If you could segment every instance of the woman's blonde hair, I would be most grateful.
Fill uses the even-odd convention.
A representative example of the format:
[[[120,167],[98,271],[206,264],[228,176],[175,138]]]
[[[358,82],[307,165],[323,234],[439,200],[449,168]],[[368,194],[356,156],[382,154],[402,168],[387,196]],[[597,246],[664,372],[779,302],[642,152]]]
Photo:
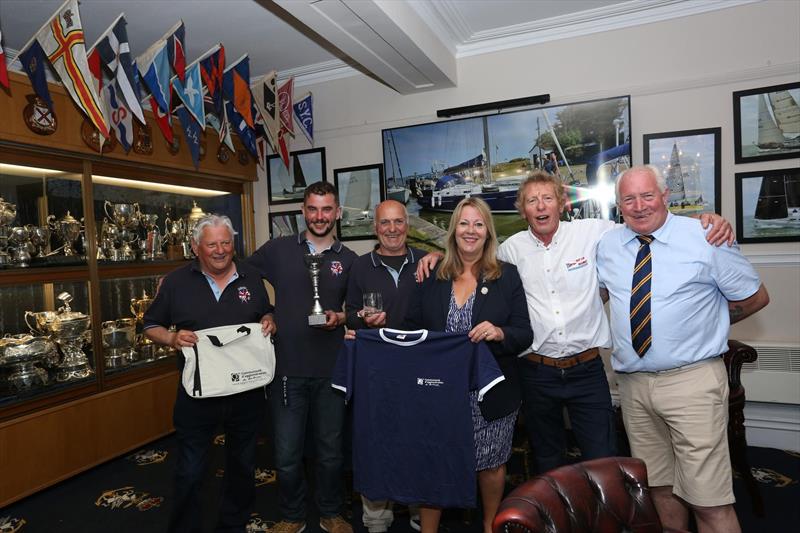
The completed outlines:
[[[455,208],[451,217],[446,237],[445,254],[437,273],[437,279],[444,280],[455,280],[463,271],[464,265],[459,255],[456,241],[455,232],[465,207],[470,206],[477,210],[484,223],[487,230],[487,234],[481,257],[475,265],[475,276],[480,276],[485,280],[495,280],[501,276],[501,266],[496,256],[498,245],[495,227],[489,206],[485,201],[478,197],[468,197],[460,201]]]

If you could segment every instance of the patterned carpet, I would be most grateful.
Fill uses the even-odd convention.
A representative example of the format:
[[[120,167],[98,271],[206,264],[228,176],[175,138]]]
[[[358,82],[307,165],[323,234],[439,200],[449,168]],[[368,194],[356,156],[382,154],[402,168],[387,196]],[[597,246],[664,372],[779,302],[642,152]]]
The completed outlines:
[[[0,533],[135,533],[164,531],[169,513],[175,440],[172,435],[152,443],[130,455],[105,464],[0,510]],[[741,480],[735,479],[736,509],[744,531],[750,533],[772,533],[795,532],[800,521],[800,455],[775,449],[750,447],[748,456],[765,502],[766,514],[764,518],[754,517],[748,498]],[[266,435],[259,440],[256,480],[257,503],[248,528],[249,533],[268,532],[278,518],[275,472],[271,468],[271,446]],[[208,480],[205,486],[206,514],[204,520],[210,532],[215,521],[216,503],[221,486],[224,438],[221,434],[216,439]],[[441,531],[446,532],[481,532],[479,511],[448,510],[445,514]],[[525,479],[525,456],[522,450],[516,448],[509,465],[509,489]],[[399,508],[390,533],[410,533],[407,511]],[[348,503],[349,518],[355,517],[355,531],[366,531],[360,523],[360,499],[356,496]],[[317,516],[309,516],[307,532],[319,532]]]

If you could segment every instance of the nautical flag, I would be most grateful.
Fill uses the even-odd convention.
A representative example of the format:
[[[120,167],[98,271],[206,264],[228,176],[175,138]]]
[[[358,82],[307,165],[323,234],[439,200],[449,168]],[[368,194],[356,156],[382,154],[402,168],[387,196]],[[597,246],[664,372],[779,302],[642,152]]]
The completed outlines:
[[[163,38],[167,42],[168,60],[181,82],[185,82],[185,55],[184,51],[185,33],[185,27],[183,21],[181,20],[167,32]]]
[[[283,127],[281,127],[278,137],[278,151],[285,166],[288,172],[289,168],[289,134],[287,130]]]
[[[286,130],[294,136],[294,131],[292,117],[293,88],[294,82],[294,77],[290,77],[286,82],[278,88],[279,114],[281,124]]]
[[[9,82],[7,72],[6,60],[4,52],[2,45],[2,33],[0,30],[0,84],[9,89]]]
[[[224,112],[223,95],[223,73],[225,66],[225,50],[221,43],[206,53],[208,56],[200,60],[201,74],[206,87],[211,98],[218,117],[221,118]]]
[[[155,43],[143,54],[137,58],[137,62],[139,71],[157,104],[163,113],[170,113],[171,99],[169,64],[166,48],[167,44],[165,40],[160,40]]]
[[[67,91],[81,110],[85,113],[92,123],[104,137],[109,137],[109,131],[103,115],[98,92],[92,83],[92,76],[89,70],[77,0],[67,0],[33,38],[41,45],[42,50],[58,74]]]
[[[47,60],[41,45],[34,39],[28,47],[22,50],[18,55],[21,64],[29,78],[33,88],[37,96],[44,101],[49,109],[53,111],[53,103],[49,91],[46,76],[46,66]]]
[[[254,130],[248,126],[245,119],[238,112],[230,101],[225,101],[227,114],[232,126],[240,137],[245,147],[254,157],[258,156],[255,140],[256,138]]]
[[[278,101],[276,85],[276,71],[273,70],[260,79],[252,87],[253,98],[265,122],[265,127],[269,141],[273,147],[274,151],[278,152],[278,137],[280,129],[280,119],[278,113]]]
[[[195,169],[199,168],[200,144],[200,137],[201,131],[197,122],[192,117],[183,104],[176,109],[176,110],[183,129],[187,144],[189,148]]]
[[[176,93],[187,109],[200,125],[201,131],[205,129],[206,122],[205,120],[204,103],[200,70],[200,65],[195,63],[186,70],[184,84],[177,76],[172,79],[172,85]]]
[[[97,54],[111,74],[117,86],[118,90],[128,109],[133,112],[137,119],[143,124],[145,123],[143,112],[137,96],[135,82],[135,70],[132,62],[126,28],[127,21],[122,13],[99,39],[89,52],[91,67],[93,61],[98,61],[91,56]]]
[[[313,102],[312,93],[310,91],[293,104],[294,115],[299,125],[301,130],[312,146],[313,146]]]
[[[251,112],[252,98],[250,90],[249,58],[246,53],[238,60],[229,66],[224,70],[223,81],[223,94],[228,101],[232,102],[234,107],[245,120],[249,128],[254,128],[254,118]]]
[[[155,100],[153,96],[149,97],[150,104],[156,123],[169,144],[173,143],[174,139],[170,116],[169,114],[162,111]]]
[[[104,103],[108,114],[107,119],[116,136],[126,153],[130,150],[133,140],[133,134],[132,113],[127,107],[124,101],[119,96],[115,81],[112,81],[105,85],[102,91]]]
[[[204,92],[205,116],[206,122],[212,129],[218,133],[220,143],[225,143],[235,154],[235,150],[230,133],[230,129],[226,111],[224,107],[223,108],[221,117],[217,116],[213,101],[206,88],[204,88]]]

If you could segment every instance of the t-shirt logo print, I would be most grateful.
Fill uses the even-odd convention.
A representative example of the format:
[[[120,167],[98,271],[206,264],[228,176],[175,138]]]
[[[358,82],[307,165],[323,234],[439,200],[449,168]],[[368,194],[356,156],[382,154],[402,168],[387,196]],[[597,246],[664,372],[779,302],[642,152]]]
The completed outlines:
[[[238,291],[238,296],[241,302],[245,303],[249,302],[251,298],[251,294],[247,288],[248,287],[240,287],[236,290]]]
[[[331,261],[330,266],[330,270],[332,275],[337,276],[341,275],[343,272],[343,267],[341,262],[339,261]]]
[[[240,377],[238,373],[231,373],[231,382],[235,383],[240,381]]]

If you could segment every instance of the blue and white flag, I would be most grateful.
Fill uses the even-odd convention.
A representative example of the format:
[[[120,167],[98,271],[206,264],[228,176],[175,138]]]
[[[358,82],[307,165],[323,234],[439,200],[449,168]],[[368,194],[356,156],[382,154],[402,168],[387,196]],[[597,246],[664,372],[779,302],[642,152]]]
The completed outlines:
[[[199,169],[200,143],[200,137],[201,131],[197,122],[190,114],[183,105],[176,108],[176,112],[183,129],[187,145],[189,147],[192,159],[195,169]]]
[[[256,136],[254,130],[250,128],[244,118],[238,112],[230,101],[225,100],[225,106],[227,115],[230,122],[242,141],[246,149],[252,154],[254,158],[258,158],[258,153],[256,145]]]
[[[185,83],[182,83],[178,76],[172,77],[172,85],[176,93],[187,109],[200,125],[201,131],[204,130],[206,125],[204,108],[203,87],[201,79],[200,67],[199,63],[195,63],[185,70]]]
[[[118,94],[116,83],[112,81],[103,87],[102,96],[105,107],[106,120],[116,134],[116,136],[126,153],[130,150],[133,140],[133,133],[132,114]]]
[[[139,70],[144,81],[162,112],[168,114],[170,113],[171,97],[170,74],[170,66],[167,51],[167,42],[164,40],[160,40],[155,43],[143,54],[137,58],[137,62]]]
[[[46,66],[48,62],[47,58],[41,46],[37,40],[33,40],[28,47],[18,54],[19,61],[29,78],[36,95],[43,100],[51,111],[53,110],[53,103],[49,92],[46,74]]]
[[[135,68],[132,62],[126,28],[126,20],[122,13],[99,39],[88,53],[90,56],[93,49],[97,51],[104,65],[112,74],[123,100],[129,109],[141,123],[145,123],[143,112],[137,95]]]
[[[312,93],[308,92],[296,102],[293,105],[294,114],[295,120],[300,127],[301,130],[313,147],[313,102]]]

